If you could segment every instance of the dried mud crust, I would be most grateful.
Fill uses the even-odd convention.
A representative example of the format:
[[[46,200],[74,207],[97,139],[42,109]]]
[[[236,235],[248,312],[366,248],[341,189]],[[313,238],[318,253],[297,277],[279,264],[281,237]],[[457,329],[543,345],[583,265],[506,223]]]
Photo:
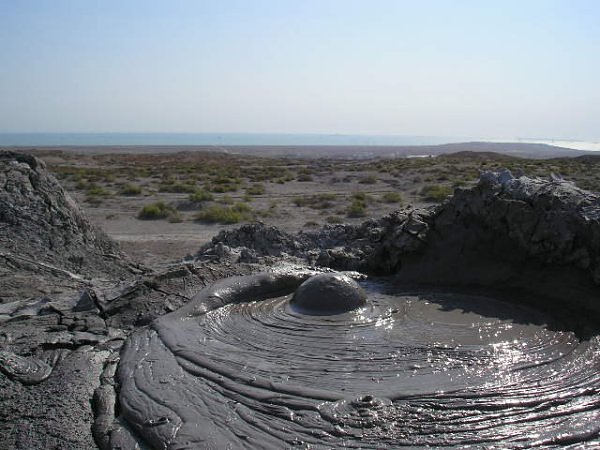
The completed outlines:
[[[118,246],[90,221],[71,197],[47,170],[43,161],[29,155],[0,150],[0,282],[3,288],[0,294],[0,303],[32,296],[75,290],[90,283],[91,279],[113,278],[129,274],[137,269],[118,251]]]

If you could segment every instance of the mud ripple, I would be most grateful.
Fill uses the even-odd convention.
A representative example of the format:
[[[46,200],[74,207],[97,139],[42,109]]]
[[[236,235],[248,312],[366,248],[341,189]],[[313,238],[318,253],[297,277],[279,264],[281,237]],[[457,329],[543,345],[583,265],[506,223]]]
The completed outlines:
[[[119,370],[121,408],[126,419],[154,448],[280,448],[288,446],[370,448],[413,446],[478,446],[512,448],[551,445],[597,445],[600,428],[600,346],[597,337],[583,341],[540,313],[485,297],[454,293],[403,292],[386,284],[362,283],[369,295],[367,307],[335,316],[306,316],[289,307],[289,296],[224,305],[197,316],[165,316],[150,329],[137,332],[127,343]]]

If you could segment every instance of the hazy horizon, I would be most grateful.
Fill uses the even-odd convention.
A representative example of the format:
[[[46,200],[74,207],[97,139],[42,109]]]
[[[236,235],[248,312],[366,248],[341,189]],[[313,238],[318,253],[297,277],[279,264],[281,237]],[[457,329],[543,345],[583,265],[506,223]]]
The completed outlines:
[[[600,2],[580,0],[549,0],[481,2],[471,1],[314,1],[140,1],[71,2],[66,0],[14,2],[0,0],[0,131],[4,133],[173,133],[457,137],[472,137],[488,140],[518,140],[599,141],[600,93],[600,62],[595,56],[600,45]]]
[[[216,147],[227,146],[283,146],[300,147],[304,146],[373,147],[408,147],[431,146],[448,144],[489,143],[507,143],[544,144],[569,149],[587,151],[600,151],[600,142],[588,141],[570,141],[546,139],[524,138],[500,140],[477,137],[408,136],[390,135],[311,134],[261,133],[130,133],[123,132],[119,133],[102,132],[94,133],[0,133],[0,146],[13,147],[49,147],[72,146],[79,147],[112,146],[122,147],[133,146],[165,146],[169,147],[188,146],[212,146]]]

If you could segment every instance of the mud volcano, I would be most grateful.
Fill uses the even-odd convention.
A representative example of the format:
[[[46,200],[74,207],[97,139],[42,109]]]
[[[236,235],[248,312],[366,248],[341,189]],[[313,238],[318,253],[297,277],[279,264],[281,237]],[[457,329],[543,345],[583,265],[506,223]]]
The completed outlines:
[[[453,446],[476,445],[511,447],[585,442],[599,433],[600,349],[597,338],[584,342],[545,314],[493,298],[459,292],[438,291],[406,291],[388,280],[362,283],[368,295],[366,303],[349,310],[328,315],[309,309],[305,315],[291,302],[292,295],[280,296],[284,283],[289,291],[310,274],[294,272],[280,275],[266,274],[225,280],[205,290],[183,309],[158,319],[150,329],[136,333],[125,346],[118,374],[123,415],[139,434],[156,448],[280,448],[288,446],[371,448],[406,446]],[[295,293],[294,302],[307,286],[345,276],[328,274],[309,278]],[[330,300],[325,310],[348,305]]]
[[[289,447],[348,448],[441,447],[525,448],[539,446],[600,447],[600,320],[600,197],[561,180],[514,178],[509,172],[485,173],[476,188],[456,191],[451,199],[431,210],[405,210],[358,225],[327,226],[313,232],[291,235],[258,223],[220,233],[191,260],[157,272],[130,263],[100,231],[94,228],[39,160],[11,153],[0,153],[0,172],[5,188],[0,193],[0,281],[4,290],[0,313],[0,448],[284,448]]]

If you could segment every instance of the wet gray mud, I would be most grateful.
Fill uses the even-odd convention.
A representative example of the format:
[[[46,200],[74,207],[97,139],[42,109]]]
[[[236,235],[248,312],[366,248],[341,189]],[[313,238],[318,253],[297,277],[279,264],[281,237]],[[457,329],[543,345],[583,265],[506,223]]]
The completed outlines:
[[[491,297],[452,291],[405,290],[390,281],[361,282],[368,295],[367,306],[346,313],[325,316],[303,315],[290,306],[291,295],[258,300],[250,297],[212,308],[195,306],[157,319],[149,329],[136,332],[124,348],[118,373],[122,414],[137,432],[154,448],[245,448],[324,447],[373,448],[411,446],[481,446],[498,448],[577,444],[600,445],[600,349],[597,337],[583,340],[553,317]]]

